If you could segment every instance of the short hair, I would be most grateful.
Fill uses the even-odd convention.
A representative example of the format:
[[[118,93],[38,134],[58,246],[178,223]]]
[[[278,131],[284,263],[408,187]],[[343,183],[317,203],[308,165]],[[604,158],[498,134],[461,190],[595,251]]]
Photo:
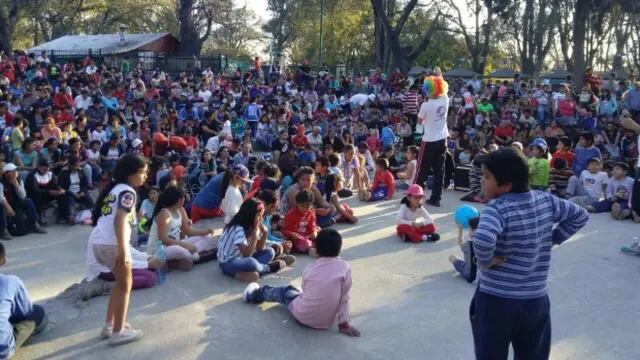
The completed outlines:
[[[475,230],[476,230],[479,224],[480,217],[474,217],[469,219],[468,218],[468,222],[470,229]]]
[[[594,136],[593,133],[589,132],[582,132],[579,137],[583,139],[591,144],[593,144],[594,140]]]
[[[312,201],[312,196],[310,191],[306,190],[302,190],[295,196],[296,204],[300,204],[311,203]]]
[[[376,165],[381,167],[382,168],[386,170],[389,168],[389,161],[385,158],[379,157],[375,162]]]
[[[558,142],[563,144],[566,147],[571,149],[572,143],[569,137],[565,136],[563,136],[558,139]]]
[[[407,147],[407,152],[409,152],[417,156],[418,154],[419,156],[419,149],[418,147],[414,145],[411,145]]]
[[[595,157],[588,159],[588,164],[595,163],[599,164],[601,163],[601,159],[596,157]]]
[[[626,172],[630,171],[629,170],[629,165],[627,163],[621,162],[617,162],[613,164],[614,169],[616,167],[617,167],[621,169]]]
[[[266,163],[263,168],[262,170],[263,172],[266,176],[272,178],[277,176],[278,170],[277,166],[271,163]]]
[[[318,163],[323,167],[329,167],[330,165],[329,160],[325,157],[319,157],[316,159],[316,163]]]
[[[328,156],[328,161],[329,159],[330,166],[334,167],[339,165],[340,160],[339,156],[335,153],[333,153]]]
[[[339,256],[341,250],[342,242],[342,237],[337,230],[328,228],[327,229],[323,229],[319,232],[315,242],[317,253],[320,257],[335,257]]]
[[[493,175],[498,185],[504,185],[511,182],[512,187],[511,192],[520,193],[529,191],[529,172],[528,163],[523,154],[510,147],[506,147],[490,153],[482,158],[481,161],[485,169]]]

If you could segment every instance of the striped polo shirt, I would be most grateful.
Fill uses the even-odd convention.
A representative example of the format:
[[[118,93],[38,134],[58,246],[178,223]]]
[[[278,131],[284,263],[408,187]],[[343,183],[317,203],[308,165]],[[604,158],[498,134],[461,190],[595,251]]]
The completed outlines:
[[[418,112],[419,102],[417,93],[409,91],[404,94],[403,99],[403,113],[406,114],[412,114],[416,115]]]
[[[238,225],[237,225],[226,228],[219,240],[218,247],[217,256],[219,263],[225,263],[234,259],[243,257],[242,253],[240,252],[239,245],[248,245],[248,241],[244,229]]]
[[[547,280],[550,263],[552,246],[561,244],[585,225],[589,217],[585,210],[570,202],[541,191],[532,191],[523,193],[505,193],[491,201],[481,214],[478,227],[473,237],[473,243],[478,265],[478,281],[479,291],[500,297],[515,299],[533,299],[547,295]],[[487,268],[493,256],[504,256],[507,260],[502,264]]]

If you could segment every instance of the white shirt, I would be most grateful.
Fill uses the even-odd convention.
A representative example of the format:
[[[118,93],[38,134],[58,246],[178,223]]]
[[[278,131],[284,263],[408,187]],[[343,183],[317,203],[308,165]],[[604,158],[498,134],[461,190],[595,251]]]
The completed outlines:
[[[83,95],[79,95],[75,97],[74,102],[74,106],[76,110],[84,109],[86,110],[91,104],[91,97],[87,96],[86,99]]]
[[[422,103],[418,116],[419,120],[423,125],[424,131],[422,141],[425,142],[434,142],[446,139],[449,135],[446,118],[447,118],[449,102],[448,96],[444,95],[438,98],[434,98]]]
[[[79,175],[77,171],[75,171],[70,173],[70,185],[69,189],[72,193],[76,194],[80,192],[80,179]]]
[[[220,145],[220,141],[219,136],[216,135],[209,138],[204,148],[214,153],[216,153],[217,152]]]
[[[208,103],[212,95],[211,91],[204,89],[206,90],[201,90],[198,92],[198,96],[203,99],[204,102]]]
[[[403,224],[410,225],[414,223],[418,219],[424,219],[424,224],[432,224],[433,221],[430,215],[424,207],[422,206],[413,211],[405,204],[401,204],[397,217],[397,225],[401,225]]]
[[[322,145],[322,137],[319,133],[317,136],[312,133],[310,133],[306,135],[308,142],[312,147],[316,148],[320,148]]]
[[[580,180],[585,191],[589,196],[595,199],[601,199],[604,195],[604,187],[608,182],[608,177],[606,172],[601,171],[595,174],[592,173],[588,170],[583,170],[580,176]]]
[[[366,104],[370,100],[369,95],[363,94],[354,94],[349,100],[350,103],[355,104],[362,106]]]
[[[242,194],[239,189],[233,186],[229,185],[220,206],[225,215],[224,224],[227,225],[239,210],[242,204],[243,200]]]

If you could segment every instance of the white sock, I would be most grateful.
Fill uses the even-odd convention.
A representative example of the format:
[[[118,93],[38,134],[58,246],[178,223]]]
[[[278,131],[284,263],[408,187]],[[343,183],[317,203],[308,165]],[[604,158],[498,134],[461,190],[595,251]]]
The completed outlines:
[[[428,237],[427,235],[423,235],[422,237],[422,241],[427,241]]]

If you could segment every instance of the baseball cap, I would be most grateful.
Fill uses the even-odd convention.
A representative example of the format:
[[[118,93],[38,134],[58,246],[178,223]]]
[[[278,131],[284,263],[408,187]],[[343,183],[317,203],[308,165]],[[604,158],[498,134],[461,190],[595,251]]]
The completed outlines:
[[[17,170],[17,166],[15,164],[11,163],[8,163],[3,166],[3,171],[6,172],[11,171],[15,171]]]
[[[420,197],[424,196],[424,191],[422,187],[420,185],[416,184],[411,184],[406,192],[406,195],[413,196],[420,196]]]
[[[131,144],[133,148],[137,148],[138,146],[142,145],[142,140],[138,139],[134,139]]]
[[[231,172],[231,174],[239,177],[245,181],[250,181],[249,176],[249,170],[244,165],[240,164],[236,164],[232,167]]]
[[[537,138],[532,141],[531,146],[538,146],[544,151],[548,150],[548,146],[545,140],[541,138]]]
[[[173,175],[177,178],[180,179],[184,178],[186,175],[187,171],[185,167],[181,165],[178,165],[174,167],[172,171]]]

